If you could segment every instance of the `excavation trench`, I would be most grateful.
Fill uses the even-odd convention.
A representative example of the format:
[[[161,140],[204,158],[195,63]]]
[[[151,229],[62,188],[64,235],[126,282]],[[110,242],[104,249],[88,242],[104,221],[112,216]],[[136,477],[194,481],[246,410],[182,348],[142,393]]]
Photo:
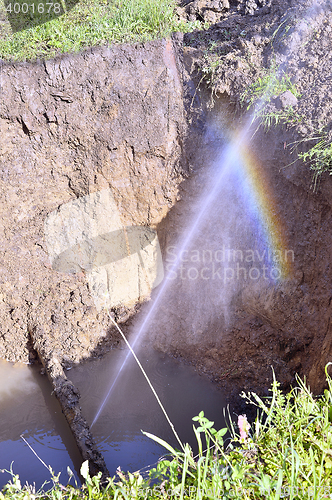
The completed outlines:
[[[271,366],[284,389],[295,382],[295,374],[304,375],[314,392],[320,393],[325,385],[324,367],[331,358],[331,242],[332,178],[325,174],[315,192],[312,188],[312,173],[286,145],[309,135],[318,123],[326,123],[332,107],[323,73],[315,65],[305,68],[304,62],[314,54],[323,58],[321,46],[331,46],[329,31],[323,29],[330,14],[317,15],[312,24],[321,35],[309,44],[310,30],[290,31],[294,44],[303,41],[287,58],[287,68],[302,95],[294,105],[304,119],[297,127],[273,127],[267,132],[256,125],[245,141],[236,142],[245,121],[240,110],[240,96],[269,64],[276,53],[283,60],[286,37],[273,35],[284,12],[284,3],[276,1],[270,11],[253,17],[238,13],[227,16],[203,35],[198,32],[143,44],[93,48],[85,52],[32,63],[2,64],[0,115],[1,132],[0,201],[2,260],[0,271],[1,358],[10,362],[33,362],[38,352],[84,459],[89,459],[92,473],[99,470],[107,476],[107,469],[82,416],[77,392],[63,371],[121,346],[121,340],[109,317],[109,311],[135,344],[137,332],[143,331],[141,342],[166,354],[187,361],[221,388],[228,399],[236,398],[242,389],[267,394],[272,380]],[[214,49],[223,62],[214,72],[205,63]],[[275,97],[271,105],[274,114],[284,101]],[[108,390],[106,381],[100,396],[100,404]],[[166,273],[170,272],[169,284],[164,287]]]

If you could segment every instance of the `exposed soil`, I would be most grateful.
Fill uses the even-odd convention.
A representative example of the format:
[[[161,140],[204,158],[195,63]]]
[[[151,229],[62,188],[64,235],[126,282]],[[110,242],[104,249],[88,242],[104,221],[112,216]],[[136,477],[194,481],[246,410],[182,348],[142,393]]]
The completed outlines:
[[[312,137],[323,126],[330,135],[331,121],[331,103],[329,82],[331,77],[331,25],[332,15],[330,2],[313,2],[275,1],[254,3],[249,0],[235,4],[221,13],[220,20],[205,33],[190,33],[184,36],[184,59],[190,72],[192,123],[198,129],[201,122],[221,122],[220,116],[225,116],[223,126],[239,130],[247,120],[243,112],[241,97],[246,88],[264,74],[274,64],[281,67],[291,78],[302,97],[292,102],[294,110],[303,118],[300,122],[273,129],[265,133],[262,127],[257,131],[257,123],[253,124],[250,148],[258,164],[263,166],[276,200],[279,218],[282,222],[288,247],[294,250],[295,259],[291,276],[281,284],[274,287],[264,287],[260,282],[255,289],[252,285],[243,288],[238,300],[232,329],[221,329],[215,338],[223,339],[219,348],[217,340],[209,351],[196,345],[191,354],[200,367],[225,386],[263,391],[267,389],[271,381],[273,367],[279,380],[285,388],[294,382],[295,374],[305,375],[311,388],[318,393],[325,384],[324,366],[331,358],[331,244],[329,227],[331,219],[331,178],[327,173],[322,175],[318,189],[314,193],[310,168],[297,160],[296,151],[287,145]],[[276,100],[270,104],[270,113],[288,104]],[[190,2],[184,9],[189,14],[200,3]],[[190,145],[189,159],[194,160],[194,146]],[[314,142],[299,143],[303,151]],[[224,99],[229,103],[229,110],[225,113]],[[204,2],[210,10],[212,2]],[[200,114],[205,109],[204,119]],[[191,83],[194,78],[196,86]]]
[[[183,1],[178,8],[179,15],[193,20],[198,19],[215,23],[205,32],[193,32],[169,42],[159,41],[142,45],[94,49],[79,55],[61,57],[54,61],[3,65],[0,110],[1,134],[1,178],[0,239],[3,252],[0,271],[0,311],[1,317],[0,356],[8,360],[28,362],[34,356],[30,338],[35,328],[42,328],[50,350],[66,365],[102,353],[118,341],[106,313],[97,311],[91,298],[85,274],[67,275],[55,272],[49,264],[43,229],[45,217],[62,204],[104,188],[111,188],[125,224],[157,227],[163,253],[175,234],[181,206],[176,201],[182,196],[184,202],[191,197],[184,179],[189,175],[198,182],[208,158],[213,158],[223,139],[217,129],[215,143],[204,142],[206,123],[216,122],[223,116],[223,127],[239,127],[244,121],[241,96],[250,83],[258,79],[273,62],[282,66],[296,85],[301,96],[293,105],[303,118],[302,122],[264,132],[261,127],[250,142],[250,148],[266,173],[289,248],[293,249],[295,257],[292,273],[285,282],[272,286],[242,287],[232,304],[233,321],[228,326],[217,318],[202,329],[195,341],[187,333],[188,323],[176,321],[178,331],[170,329],[167,344],[159,341],[158,347],[189,360],[216,381],[235,392],[242,389],[267,390],[272,376],[271,365],[285,388],[294,381],[295,372],[306,376],[313,390],[319,393],[324,385],[324,366],[332,358],[331,325],[332,240],[329,229],[332,207],[332,179],[325,173],[315,193],[312,188],[312,175],[307,165],[298,162],[287,144],[310,136],[317,128],[330,127],[332,107],[330,99],[332,16],[329,2],[318,2],[315,9],[310,2],[267,0],[202,0]],[[125,322],[139,308],[139,303],[130,310],[118,308],[114,313],[118,321]],[[287,105],[276,100],[270,110]]]
[[[144,45],[94,49],[79,55],[61,57],[53,61],[2,65],[1,69],[2,85],[0,108],[1,136],[1,178],[0,237],[2,254],[0,272],[1,287],[0,302],[1,319],[0,356],[10,361],[28,362],[33,356],[30,337],[36,327],[43,328],[45,338],[60,359],[69,364],[104,351],[117,341],[110,328],[110,321],[105,311],[98,312],[88,288],[86,273],[66,274],[52,270],[45,240],[44,222],[48,214],[70,200],[111,187],[123,225],[137,225],[156,226],[177,199],[177,188],[185,170],[181,145],[185,127],[181,84],[176,70],[175,53],[171,42],[159,41]],[[121,323],[135,312],[134,308],[118,307],[114,314]]]
[[[194,32],[185,35],[185,52],[192,60],[192,64],[201,75],[205,73],[205,77],[215,96],[226,94],[239,110],[240,106],[240,97],[248,86],[262,76],[267,69],[280,66],[296,85],[301,97],[295,106],[298,113],[305,118],[296,128],[296,132],[307,139],[314,130],[330,125],[332,107],[329,92],[329,83],[331,76],[331,41],[332,37],[331,18],[331,3],[327,1],[294,1],[296,0],[258,2],[256,8],[250,11],[249,6],[257,2],[247,0],[227,10],[218,23],[213,25],[205,32]],[[209,73],[208,69],[212,62],[213,69]],[[253,15],[242,15],[248,11]],[[204,2],[208,5],[213,2]],[[240,13],[235,12],[240,8]],[[191,2],[187,5],[196,4]]]

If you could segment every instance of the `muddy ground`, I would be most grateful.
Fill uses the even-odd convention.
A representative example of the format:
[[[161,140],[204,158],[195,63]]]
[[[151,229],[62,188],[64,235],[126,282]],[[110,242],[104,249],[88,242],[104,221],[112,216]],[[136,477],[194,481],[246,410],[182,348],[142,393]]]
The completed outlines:
[[[67,55],[52,61],[1,66],[2,88],[0,108],[1,132],[1,243],[2,247],[0,308],[1,314],[0,355],[7,360],[28,362],[34,359],[33,333],[36,328],[44,330],[45,344],[67,365],[101,354],[119,341],[105,312],[98,312],[93,304],[85,274],[65,275],[56,272],[50,267],[43,231],[44,218],[62,204],[101,189],[110,187],[126,224],[146,225],[156,228],[163,252],[174,237],[183,205],[177,200],[191,199],[186,178],[198,179],[204,166],[220,146],[221,136],[213,143],[204,142],[206,123],[217,121],[222,108],[224,119],[223,127],[238,128],[245,120],[241,97],[251,83],[257,81],[272,64],[282,65],[301,95],[293,106],[303,118],[301,122],[265,131],[260,127],[249,144],[259,164],[264,166],[276,200],[277,216],[282,220],[288,247],[294,250],[295,257],[292,272],[283,283],[262,287],[243,287],[232,304],[233,321],[230,327],[215,319],[194,340],[187,335],[191,320],[179,321],[184,310],[176,310],[174,325],[168,332],[167,343],[154,339],[156,346],[188,361],[234,394],[243,389],[266,392],[271,382],[271,365],[284,388],[294,382],[295,374],[305,375],[314,391],[320,392],[324,385],[324,365],[332,359],[331,334],[331,240],[332,180],[328,174],[323,175],[315,192],[312,186],[312,174],[308,166],[298,161],[288,144],[310,137],[319,127],[329,129],[332,115],[330,98],[332,17],[329,2],[322,2],[274,1],[183,0],[178,9],[179,16],[213,23],[207,31],[197,31],[173,38],[171,50],[168,42],[160,41],[142,45],[94,49],[75,56]],[[135,307],[114,309],[115,317],[124,324],[140,308],[138,303]],[[276,100],[271,103],[271,112],[284,104]]]

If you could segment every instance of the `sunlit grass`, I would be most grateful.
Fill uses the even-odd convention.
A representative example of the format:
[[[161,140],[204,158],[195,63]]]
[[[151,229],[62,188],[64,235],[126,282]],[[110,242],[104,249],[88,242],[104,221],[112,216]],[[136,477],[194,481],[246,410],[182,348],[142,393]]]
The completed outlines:
[[[29,60],[39,58],[50,58],[60,53],[76,52],[88,47],[110,43],[145,41],[164,37],[175,31],[189,31],[194,27],[193,23],[180,22],[175,15],[175,0],[112,0],[108,2],[104,0],[82,0],[70,10],[58,18],[43,24],[16,33],[12,32],[5,10],[4,1],[0,0],[0,58],[7,60]]]
[[[320,177],[325,171],[332,175],[332,137],[331,130],[327,130],[323,128],[316,131],[313,135],[295,142],[291,144],[293,151],[302,147],[303,148],[306,143],[310,145],[309,149],[297,152],[298,158],[305,163],[309,163],[310,168],[313,172],[313,180],[312,184],[314,192],[319,185]]]
[[[302,97],[297,88],[288,75],[274,66],[269,70],[265,70],[264,74],[256,79],[242,94],[240,98],[241,105],[251,112],[252,122],[256,125],[257,129],[262,126],[266,132],[273,127],[279,126],[295,127],[301,123],[305,125],[307,118],[291,106],[289,106],[285,109],[277,109],[270,105],[271,101],[286,91],[290,91],[296,98]],[[319,183],[319,179],[322,173],[327,172],[332,176],[332,136],[330,128],[325,127],[315,131],[314,134],[301,139],[289,144],[292,152],[297,151],[297,158],[303,162],[308,164],[313,173],[313,179],[312,186],[315,192]],[[301,150],[306,145],[310,145],[309,149]]]
[[[270,110],[270,105],[271,101],[279,96],[284,92],[289,91],[297,98],[302,97],[296,86],[292,82],[289,75],[272,64],[270,69],[264,71],[262,75],[252,82],[240,97],[240,104],[252,113],[252,121],[256,123],[258,127],[262,126],[267,132],[272,126],[283,125],[295,125],[302,121],[302,117],[290,106],[286,109],[281,110],[275,109]]]
[[[194,455],[189,445],[185,444],[181,450],[174,449],[171,445],[150,434],[144,433],[164,446],[168,455],[161,458],[156,466],[144,475],[139,472],[127,473],[120,471],[104,487],[100,483],[100,477],[90,478],[86,461],[80,470],[86,482],[82,488],[60,485],[60,479],[53,474],[52,489],[47,492],[41,490],[37,492],[32,486],[21,486],[18,476],[12,475],[12,479],[0,494],[0,499],[34,500],[41,498],[48,500],[83,499],[154,500],[158,498],[185,500],[197,500],[260,499],[277,500],[284,498],[295,500],[319,500],[332,497],[332,379],[326,374],[328,387],[323,396],[314,397],[303,381],[297,378],[298,385],[285,395],[275,379],[272,385],[270,397],[261,398],[254,393],[242,394],[248,403],[257,406],[257,418],[249,427],[245,417],[240,417],[238,421],[240,427],[230,422],[230,439],[224,442],[224,437],[227,429],[215,430],[211,421],[202,412],[194,419],[194,431],[198,446],[198,455]]]

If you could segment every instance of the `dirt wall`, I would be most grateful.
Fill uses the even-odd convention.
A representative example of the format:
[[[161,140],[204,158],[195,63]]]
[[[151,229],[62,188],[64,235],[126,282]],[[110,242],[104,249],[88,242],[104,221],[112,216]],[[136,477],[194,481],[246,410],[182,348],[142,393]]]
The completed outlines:
[[[331,239],[330,235],[332,186],[330,174],[324,172],[315,188],[310,163],[303,164],[297,157],[297,151],[308,150],[314,143],[311,139],[322,127],[329,135],[331,128],[331,99],[327,83],[331,66],[330,51],[325,49],[331,45],[331,12],[329,2],[282,2],[275,0],[247,15],[235,6],[219,15],[218,22],[203,34],[198,31],[184,35],[184,58],[187,75],[186,84],[192,129],[187,142],[187,156],[193,173],[205,167],[234,132],[241,136],[240,132],[252,119],[252,108],[246,115],[240,95],[275,67],[283,69],[279,75],[287,74],[298,90],[298,99],[294,99],[294,124],[272,126],[267,132],[257,119],[246,137],[246,148],[265,181],[259,181],[262,196],[267,193],[271,203],[266,210],[282,231],[285,248],[293,252],[292,270],[280,283],[245,282],[234,292],[231,304],[231,321],[227,324],[225,315],[214,310],[210,323],[198,329],[200,334],[190,338],[185,351],[174,326],[171,345],[174,353],[192,359],[201,370],[230,390],[254,389],[261,392],[268,391],[272,377],[272,367],[284,388],[295,382],[295,373],[306,377],[313,391],[320,392],[325,384],[324,366],[332,359],[331,332]],[[190,318],[175,314],[174,323],[185,331],[184,338],[191,330]],[[177,204],[167,217],[169,226],[178,226]],[[210,308],[211,299],[207,302],[205,293],[201,300],[204,310]],[[187,12],[198,7],[198,2],[187,2]],[[271,115],[278,111],[276,99],[269,109]],[[199,136],[204,138],[199,152],[195,145]],[[206,9],[212,9],[212,4],[205,1]],[[244,216],[238,211],[238,220]],[[249,2],[245,2],[247,14]],[[247,245],[244,232],[243,243]],[[214,129],[214,138],[209,129]]]
[[[109,320],[105,312],[98,312],[90,293],[85,270],[80,273],[68,274],[52,269],[45,239],[44,223],[48,215],[67,203],[102,190],[110,189],[123,226],[154,227],[165,215],[177,198],[178,185],[183,176],[182,139],[185,130],[181,78],[173,42],[164,40],[141,45],[96,48],[77,55],[66,55],[54,60],[1,65],[0,122],[1,129],[0,144],[0,236],[1,246],[0,281],[0,356],[8,360],[28,362],[32,356],[30,334],[38,324],[44,331],[45,341],[67,364],[98,353],[98,345],[103,340],[103,348],[114,340],[109,332]],[[119,307],[116,314],[120,322],[135,310]]]

